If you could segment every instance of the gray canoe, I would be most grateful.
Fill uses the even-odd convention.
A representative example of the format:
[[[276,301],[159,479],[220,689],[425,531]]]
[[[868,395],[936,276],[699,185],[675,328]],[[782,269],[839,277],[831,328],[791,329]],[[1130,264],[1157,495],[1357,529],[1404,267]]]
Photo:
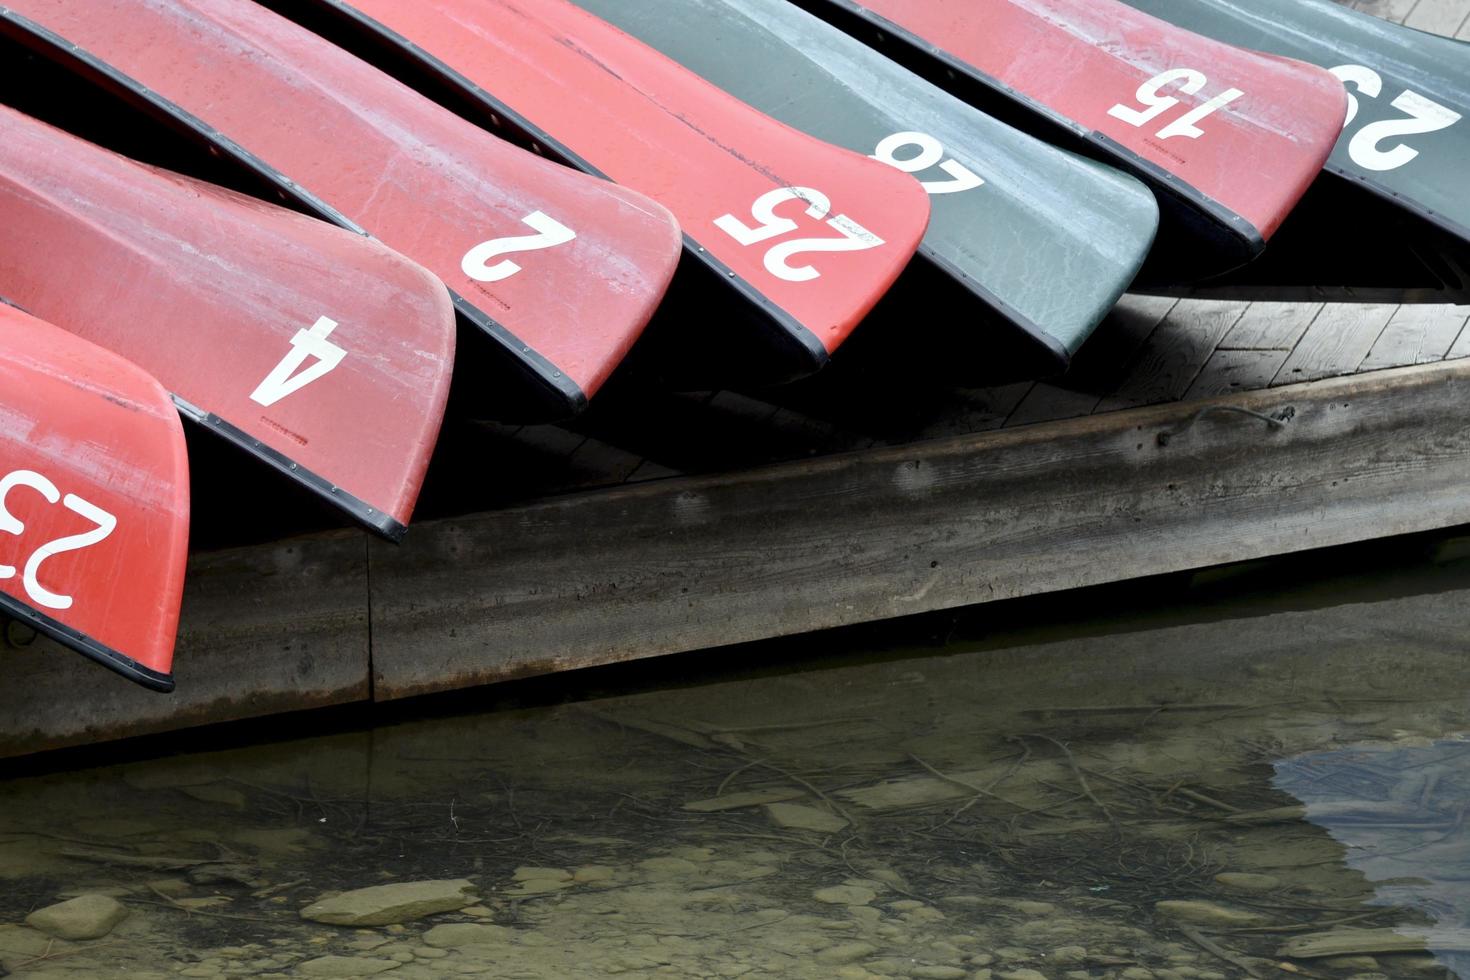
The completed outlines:
[[[1159,226],[1157,204],[1143,183],[1118,171],[1058,149],[994,120],[817,18],[782,0],[574,0],[578,5],[607,20],[774,118],[828,141],[905,166],[931,191],[932,218],[918,256],[978,297],[998,321],[1051,351],[1056,369],[1064,366],[1136,276]]]
[[[1393,209],[1440,233],[1440,240],[1410,242],[1416,252],[1439,251],[1432,258],[1452,292],[1470,249],[1470,44],[1403,27],[1326,0],[1124,0],[1132,6],[1187,29],[1237,45],[1317,63],[1343,78],[1351,98],[1349,119],[1326,167],[1327,172],[1346,184],[1332,189],[1342,199],[1350,189],[1376,197],[1377,214],[1361,214],[1331,249],[1340,257],[1353,250],[1379,254],[1393,234],[1425,237],[1404,221],[1391,229]],[[1459,292],[1470,290],[1470,284],[1459,281]]]

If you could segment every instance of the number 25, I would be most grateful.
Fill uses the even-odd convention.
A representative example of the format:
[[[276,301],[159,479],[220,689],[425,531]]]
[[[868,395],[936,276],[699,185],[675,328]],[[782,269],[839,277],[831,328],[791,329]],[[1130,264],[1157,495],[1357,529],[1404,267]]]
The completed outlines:
[[[805,187],[786,187],[772,190],[758,197],[751,207],[752,216],[760,223],[752,228],[730,213],[715,219],[714,224],[742,245],[752,245],[798,230],[797,221],[776,214],[776,207],[791,200],[806,203],[805,214],[816,219],[825,219],[831,210],[831,201],[819,191]],[[838,238],[806,238],[787,241],[773,246],[764,254],[763,265],[773,276],[791,282],[805,282],[819,278],[820,273],[809,265],[793,266],[787,261],[804,252],[860,251],[883,245],[884,241],[845,215],[840,213],[824,222],[844,237]]]
[[[1405,90],[1390,102],[1391,106],[1407,114],[1407,118],[1381,120],[1367,124],[1351,137],[1347,150],[1353,162],[1365,169],[1380,172],[1400,168],[1420,155],[1417,149],[1401,142],[1387,150],[1379,150],[1379,144],[1392,137],[1433,132],[1447,128],[1462,119],[1460,114],[1413,91]],[[1365,66],[1349,64],[1330,69],[1335,76],[1367,98],[1377,99],[1382,92],[1383,80],[1377,72]],[[1360,108],[1359,99],[1349,90],[1349,107],[1344,129],[1355,120]]]

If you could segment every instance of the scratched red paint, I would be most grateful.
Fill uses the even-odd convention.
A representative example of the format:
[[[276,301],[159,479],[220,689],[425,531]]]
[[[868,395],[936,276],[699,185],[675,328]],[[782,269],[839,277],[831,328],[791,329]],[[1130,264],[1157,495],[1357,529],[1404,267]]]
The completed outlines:
[[[0,533],[0,592],[158,675],[169,675],[180,607],[189,519],[188,468],[180,418],[164,388],[138,367],[94,345],[4,304],[0,306],[0,489],[0,505],[10,519]],[[33,556],[48,543],[106,527],[108,517],[116,521],[110,533],[94,543],[46,556],[33,564]],[[87,504],[104,512],[96,521],[85,515]]]
[[[368,238],[268,204],[134,162],[0,106],[0,291],[33,313],[142,365],[175,394],[234,425],[292,461],[406,525],[442,420],[454,351],[454,315],[445,287],[425,270]],[[328,338],[346,353],[334,368],[270,405],[251,397],[291,352],[299,331],[310,330],[323,316],[338,324]]]
[[[886,165],[790,129],[727,94],[623,32],[563,0],[512,3],[501,0],[355,0],[349,5],[437,57],[612,179],[648,194],[673,210],[687,234],[818,339],[827,352],[837,347],[894,281],[916,249],[929,219],[929,199],[916,181]],[[884,243],[865,250],[798,254],[789,265],[807,264],[818,276],[793,282],[771,272],[768,252],[795,237],[837,239],[839,232],[788,200],[775,213],[799,223],[799,230],[744,246],[714,223],[727,214],[754,228],[751,205],[764,194],[788,186],[811,187],[830,198],[832,215],[845,215]]]
[[[517,358],[528,346],[589,395],[597,390],[640,334],[669,285],[683,242],[671,215],[641,195],[544,160],[498,139],[311,33],[248,0],[7,0],[6,6],[60,34],[206,122],[388,244],[427,267],[476,308],[515,336],[502,340]],[[487,240],[535,234],[522,220],[538,210],[575,231],[576,239],[562,246],[501,256],[519,263],[521,271],[497,282],[480,282],[464,273],[461,262],[471,249]]]
[[[1112,0],[841,0],[841,6],[874,14],[1086,130],[1104,134],[1246,219],[1268,239],[1318,174],[1336,142],[1347,110],[1343,85],[1327,71],[1305,63],[1244,50],[1188,32]],[[1193,95],[1181,91],[1182,80],[1161,87],[1159,95],[1178,99],[1180,103],[1138,127],[1108,112],[1115,104],[1145,110],[1134,94],[1151,79],[1173,69],[1194,69],[1208,81]],[[1198,123],[1202,137],[1157,136],[1168,124],[1233,87],[1244,94]]]

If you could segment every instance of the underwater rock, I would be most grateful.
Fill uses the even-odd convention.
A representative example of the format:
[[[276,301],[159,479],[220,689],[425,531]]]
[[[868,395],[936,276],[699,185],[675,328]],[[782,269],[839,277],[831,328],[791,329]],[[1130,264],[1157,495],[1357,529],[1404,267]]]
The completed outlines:
[[[394,883],[353,890],[313,903],[300,911],[301,918],[328,924],[348,926],[373,926],[406,922],[443,912],[454,911],[477,903],[479,899],[478,888],[466,879],[452,879]]]

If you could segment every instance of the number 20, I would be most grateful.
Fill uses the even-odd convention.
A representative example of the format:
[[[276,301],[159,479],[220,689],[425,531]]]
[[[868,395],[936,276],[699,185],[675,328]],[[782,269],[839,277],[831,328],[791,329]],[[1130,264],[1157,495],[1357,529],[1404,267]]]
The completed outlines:
[[[1407,118],[1381,120],[1364,125],[1349,141],[1348,151],[1353,162],[1365,169],[1380,172],[1400,168],[1420,155],[1416,148],[1400,142],[1389,150],[1380,150],[1377,145],[1391,137],[1433,132],[1447,128],[1463,118],[1460,114],[1413,91],[1405,90],[1390,102],[1391,106],[1407,114]],[[1376,99],[1382,93],[1383,79],[1377,72],[1364,66],[1349,64],[1330,69],[1339,79],[1365,97]],[[1359,99],[1349,90],[1348,109],[1344,129],[1354,121],[1360,109]]]
[[[731,213],[715,219],[714,224],[742,245],[749,246],[798,230],[797,221],[776,214],[776,208],[783,203],[799,200],[806,204],[805,213],[814,219],[825,219],[831,210],[831,201],[819,191],[805,187],[786,187],[772,190],[758,197],[751,206],[751,215],[760,223],[755,227],[749,226]],[[860,251],[883,245],[884,241],[845,215],[840,213],[824,222],[844,237],[838,238],[810,238],[796,239],[775,245],[766,252],[763,263],[767,271],[778,278],[793,282],[804,282],[816,279],[821,275],[811,265],[791,266],[788,260],[804,252]]]
[[[929,195],[961,192],[981,187],[985,182],[983,178],[955,159],[945,159],[945,149],[938,139],[925,133],[911,131],[892,134],[880,141],[870,157],[907,173],[916,174],[936,166],[953,179],[919,181]],[[916,146],[920,151],[912,157],[900,158],[897,151],[908,146]]]
[[[1176,68],[1157,75],[1142,84],[1134,95],[1137,101],[1148,108],[1140,110],[1118,103],[1109,109],[1107,114],[1137,127],[1141,127],[1168,110],[1179,104],[1180,99],[1160,94],[1164,87],[1177,84],[1179,93],[1190,95],[1197,93],[1209,82],[1202,72],[1187,68]],[[1160,129],[1156,134],[1160,140],[1180,136],[1196,140],[1205,133],[1196,124],[1245,94],[1242,90],[1230,88]]]
[[[67,494],[64,499],[53,482],[38,473],[28,470],[15,470],[0,479],[0,531],[19,536],[26,526],[9,512],[6,502],[12,490],[18,487],[27,487],[38,493],[50,504],[60,502],[69,510],[92,522],[95,526],[92,530],[46,542],[36,549],[25,562],[22,573],[22,583],[27,594],[36,604],[50,609],[65,610],[73,605],[73,597],[51,592],[40,583],[38,575],[43,562],[56,555],[92,546],[108,537],[117,526],[116,516],[73,494]],[[0,565],[0,579],[12,579],[18,573],[14,565]]]

